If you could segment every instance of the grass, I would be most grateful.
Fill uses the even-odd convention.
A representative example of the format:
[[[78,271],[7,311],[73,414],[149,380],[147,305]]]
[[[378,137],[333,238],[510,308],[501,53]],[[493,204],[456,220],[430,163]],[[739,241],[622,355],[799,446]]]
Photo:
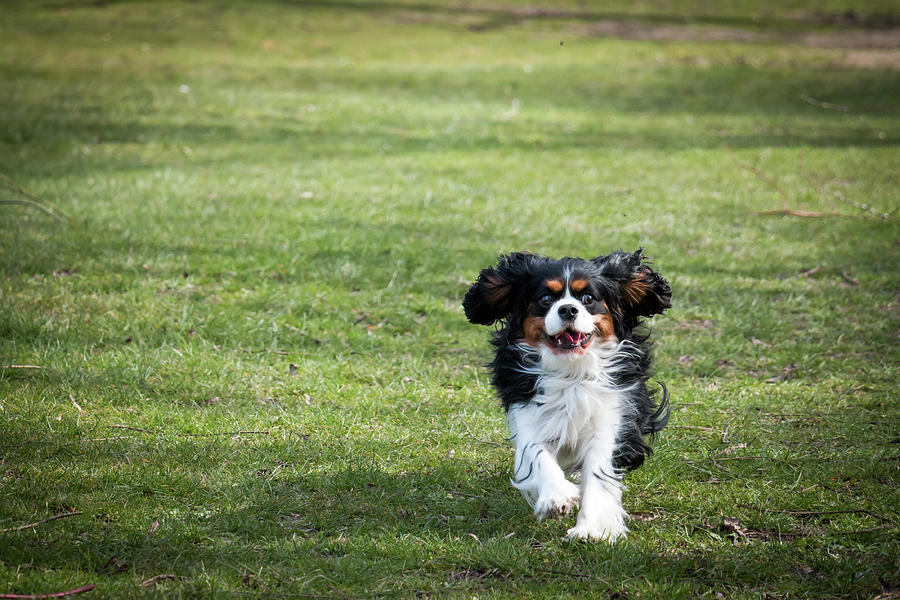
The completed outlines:
[[[5,3],[0,9],[0,172],[74,216],[63,222],[22,206],[0,204],[0,593],[41,594],[96,584],[90,598],[251,596],[297,598],[451,597],[886,598],[900,591],[898,472],[898,226],[900,199],[900,61],[897,46],[873,47],[857,39],[879,31],[834,22],[848,11],[872,27],[898,19],[891,3],[732,3],[726,8],[680,2],[610,3],[603,12],[572,2],[543,17],[514,2],[489,10],[431,2],[63,2]],[[643,245],[672,283],[675,307],[656,321],[657,375],[672,391],[674,414],[649,463],[629,478],[625,501],[633,533],[617,546],[564,543],[565,522],[536,522],[509,481],[511,462],[502,413],[486,379],[487,331],[465,323],[459,303],[468,283],[502,251],[590,256]],[[629,39],[597,35],[596,22],[614,20],[625,32]],[[813,218],[755,214],[784,208],[839,215]],[[19,530],[12,529],[69,511],[81,513]]]

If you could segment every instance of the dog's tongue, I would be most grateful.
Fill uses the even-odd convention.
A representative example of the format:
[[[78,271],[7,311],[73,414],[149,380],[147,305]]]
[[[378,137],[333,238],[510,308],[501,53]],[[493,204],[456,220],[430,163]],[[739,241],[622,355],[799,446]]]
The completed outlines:
[[[573,346],[579,344],[582,340],[585,335],[580,332],[572,332],[567,330],[558,336],[561,342],[566,343]]]

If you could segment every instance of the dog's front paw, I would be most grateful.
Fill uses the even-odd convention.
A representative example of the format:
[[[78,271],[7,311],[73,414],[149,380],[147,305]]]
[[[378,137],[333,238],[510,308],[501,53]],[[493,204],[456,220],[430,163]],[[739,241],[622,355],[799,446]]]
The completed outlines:
[[[569,529],[564,539],[567,541],[581,540],[592,541],[602,541],[613,543],[620,539],[624,538],[628,531],[627,527],[622,523],[611,522],[604,524],[579,524]]]
[[[541,494],[535,504],[535,514],[540,521],[546,518],[561,518],[567,516],[573,512],[578,505],[580,497],[580,490],[576,485],[566,480],[565,485],[561,485],[553,490],[548,490]]]

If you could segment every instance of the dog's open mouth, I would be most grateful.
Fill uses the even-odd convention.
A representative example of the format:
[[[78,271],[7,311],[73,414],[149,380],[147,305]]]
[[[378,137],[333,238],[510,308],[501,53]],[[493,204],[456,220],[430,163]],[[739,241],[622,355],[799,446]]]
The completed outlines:
[[[575,352],[584,351],[593,339],[593,333],[583,333],[570,328],[567,328],[560,333],[554,336],[547,336],[552,350],[559,352]]]

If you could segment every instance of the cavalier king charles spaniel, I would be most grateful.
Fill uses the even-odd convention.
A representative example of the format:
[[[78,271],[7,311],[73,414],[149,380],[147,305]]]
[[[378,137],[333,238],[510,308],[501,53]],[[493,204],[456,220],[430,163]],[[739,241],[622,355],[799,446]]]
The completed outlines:
[[[664,385],[659,400],[647,385],[651,360],[649,334],[640,327],[643,318],[661,313],[671,306],[670,284],[649,266],[640,249],[634,253],[619,251],[589,260],[568,257],[557,260],[520,251],[499,258],[498,265],[483,270],[465,296],[463,306],[469,322],[484,325],[498,324],[492,340],[496,355],[491,363],[492,381],[505,408],[515,452],[512,485],[523,493],[538,518],[567,516],[580,504],[575,526],[568,530],[567,538],[614,541],[628,532],[621,500],[624,473],[640,466],[651,450],[645,438],[663,428],[669,419],[668,396]],[[580,473],[580,487],[566,478],[565,471]]]

